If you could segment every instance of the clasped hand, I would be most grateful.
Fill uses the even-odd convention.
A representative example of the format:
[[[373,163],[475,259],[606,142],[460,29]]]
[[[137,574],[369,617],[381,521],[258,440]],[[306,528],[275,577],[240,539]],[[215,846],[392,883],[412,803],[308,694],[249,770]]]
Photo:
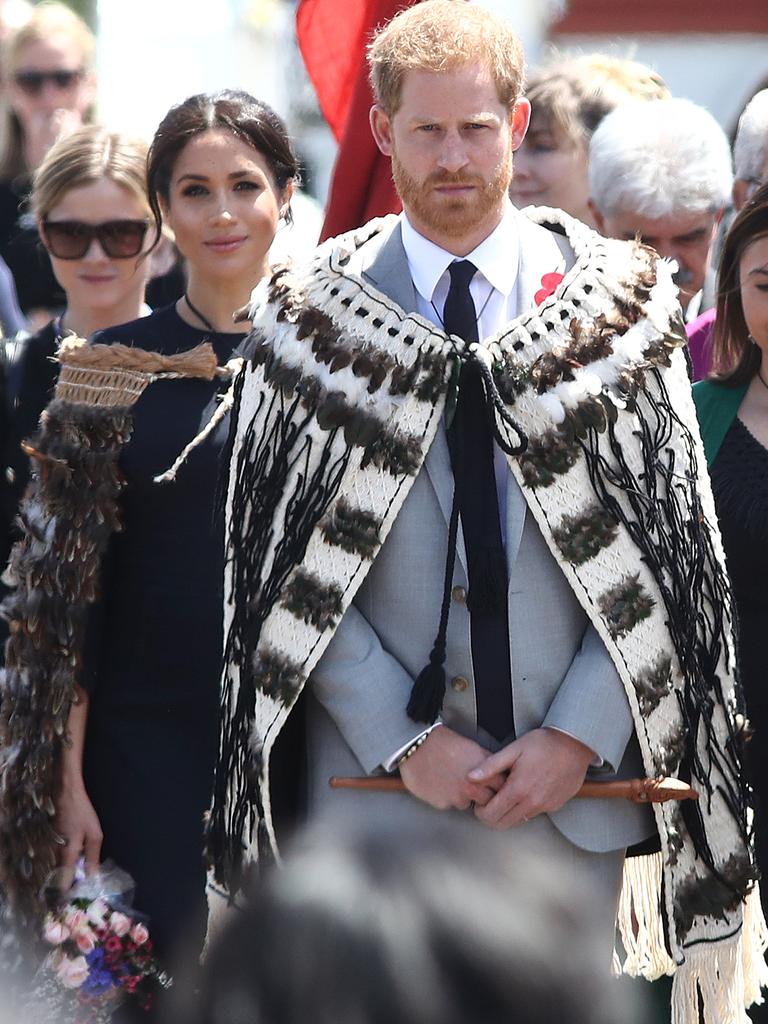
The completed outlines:
[[[528,820],[539,814],[557,810],[576,794],[581,786],[594,755],[592,750],[571,736],[552,729],[542,728],[531,731],[493,754],[474,741],[460,735],[445,726],[432,731],[427,740],[401,767],[401,778],[411,794],[438,809],[466,810],[473,806],[475,816],[490,828],[504,830]]]

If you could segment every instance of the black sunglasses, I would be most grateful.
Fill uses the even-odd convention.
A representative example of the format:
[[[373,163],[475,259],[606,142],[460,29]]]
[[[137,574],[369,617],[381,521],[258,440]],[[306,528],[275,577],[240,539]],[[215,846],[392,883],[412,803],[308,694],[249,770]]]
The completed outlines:
[[[16,72],[13,77],[16,84],[24,92],[31,97],[40,96],[47,81],[61,91],[69,89],[81,79],[84,73],[82,69],[62,69],[49,71],[21,70]]]
[[[51,254],[58,259],[69,260],[81,259],[86,255],[94,238],[98,240],[105,254],[110,258],[119,259],[137,256],[141,250],[148,226],[148,220],[113,220],[95,224],[69,220],[55,221],[45,220],[42,225],[42,234],[44,243]]]

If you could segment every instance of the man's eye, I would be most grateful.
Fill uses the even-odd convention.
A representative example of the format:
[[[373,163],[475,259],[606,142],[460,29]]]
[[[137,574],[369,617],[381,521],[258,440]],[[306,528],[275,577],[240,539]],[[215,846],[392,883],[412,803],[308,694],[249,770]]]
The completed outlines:
[[[427,124],[419,126],[419,130],[423,132],[433,132],[438,130],[438,126],[433,124]]]

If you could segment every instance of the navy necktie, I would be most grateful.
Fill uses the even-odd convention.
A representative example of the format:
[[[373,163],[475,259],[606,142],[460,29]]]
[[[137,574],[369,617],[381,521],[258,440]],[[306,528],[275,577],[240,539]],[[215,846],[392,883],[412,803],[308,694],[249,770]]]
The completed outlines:
[[[478,725],[501,741],[514,736],[508,627],[506,558],[502,542],[494,464],[493,437],[489,421],[483,383],[475,360],[462,363],[456,411],[448,435],[458,505],[468,562],[469,590],[467,602],[470,613],[472,660],[474,669]],[[469,287],[477,269],[470,261],[462,260],[449,265],[450,286],[444,309],[443,325],[447,333],[457,335],[469,343],[478,341],[477,315]]]

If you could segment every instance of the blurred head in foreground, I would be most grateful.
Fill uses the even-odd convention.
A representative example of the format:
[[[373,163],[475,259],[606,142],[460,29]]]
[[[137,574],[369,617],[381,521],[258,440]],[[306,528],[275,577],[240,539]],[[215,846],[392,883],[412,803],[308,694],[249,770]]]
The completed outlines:
[[[553,1020],[577,1024],[628,1024],[639,1020],[627,991],[611,978],[602,943],[592,938],[589,887],[544,851],[522,844],[512,857],[508,847],[452,825],[427,836],[414,831],[391,839],[370,831],[349,835],[309,833],[287,861],[254,892],[250,908],[232,922],[208,956],[199,1024],[438,1024],[552,1024]]]

